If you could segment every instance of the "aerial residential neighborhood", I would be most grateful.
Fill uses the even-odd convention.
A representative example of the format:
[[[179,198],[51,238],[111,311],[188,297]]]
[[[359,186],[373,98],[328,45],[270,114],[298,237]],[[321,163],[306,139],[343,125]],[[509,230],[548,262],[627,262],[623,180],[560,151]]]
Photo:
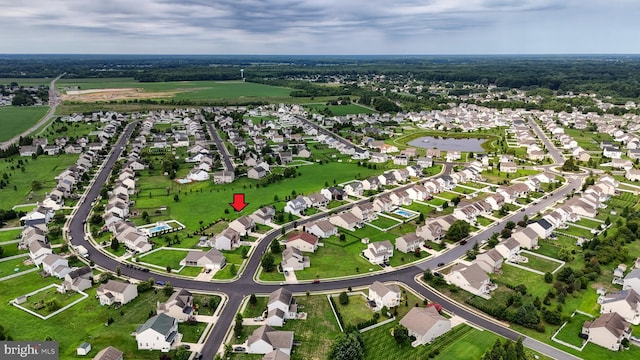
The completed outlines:
[[[640,359],[640,64],[635,2],[515,2],[365,2],[328,3],[151,1],[41,5],[32,1],[3,4],[2,21],[7,34],[0,48],[0,320],[0,335],[6,356],[22,356],[24,348],[50,359],[273,360],[501,359],[620,360]]]

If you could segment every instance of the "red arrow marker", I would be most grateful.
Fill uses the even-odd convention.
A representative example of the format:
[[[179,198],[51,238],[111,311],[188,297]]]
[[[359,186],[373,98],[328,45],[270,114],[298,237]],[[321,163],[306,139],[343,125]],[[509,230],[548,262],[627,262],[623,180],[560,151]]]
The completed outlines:
[[[249,203],[245,203],[245,196],[246,195],[237,193],[233,195],[233,202],[229,204],[234,208],[235,211],[239,212],[245,208],[248,204]]]

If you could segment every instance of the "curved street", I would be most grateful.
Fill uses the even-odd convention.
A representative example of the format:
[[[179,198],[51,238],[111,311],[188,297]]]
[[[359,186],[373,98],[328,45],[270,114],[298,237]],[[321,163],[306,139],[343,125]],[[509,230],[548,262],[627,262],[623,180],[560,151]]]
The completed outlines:
[[[581,187],[581,178],[577,176],[567,177],[567,183],[535,204],[522,211],[503,218],[493,226],[471,237],[465,245],[459,245],[438,256],[432,257],[413,266],[406,267],[387,272],[364,275],[360,277],[332,281],[326,280],[316,284],[308,283],[286,285],[289,290],[295,293],[336,290],[370,285],[374,281],[400,281],[430,300],[441,303],[445,309],[483,328],[510,339],[524,338],[524,344],[536,351],[555,359],[578,359],[578,358],[553,347],[525,336],[487,317],[458,304],[425,287],[416,281],[415,277],[428,268],[435,269],[437,263],[449,263],[464,255],[477,242],[486,241],[493,232],[500,232],[509,220],[516,222],[522,219],[524,215],[534,215]],[[121,265],[122,276],[144,281],[152,277],[156,280],[170,281],[173,286],[194,290],[224,292],[228,297],[228,301],[225,305],[216,324],[205,343],[201,353],[205,359],[212,359],[221,347],[228,330],[229,330],[244,296],[254,293],[259,294],[270,293],[280,285],[264,284],[254,282],[254,276],[260,265],[261,255],[265,252],[271,241],[280,235],[280,229],[269,232],[256,246],[248,259],[247,265],[237,280],[230,282],[205,282],[171,276],[166,274],[136,270]],[[85,237],[84,224],[91,210],[91,204],[98,196],[102,186],[107,180],[115,163],[119,157],[137,123],[130,123],[112,150],[78,208],[69,222],[68,233],[70,242],[74,245],[83,245],[88,249],[89,257],[96,265],[114,272],[120,263],[94,247]],[[319,213],[304,220],[298,220],[297,226],[325,217],[328,213]],[[354,205],[353,203],[332,210],[345,209]],[[284,226],[288,230],[294,227],[291,223]],[[553,147],[546,146],[551,151]],[[451,169],[450,165],[445,168]]]

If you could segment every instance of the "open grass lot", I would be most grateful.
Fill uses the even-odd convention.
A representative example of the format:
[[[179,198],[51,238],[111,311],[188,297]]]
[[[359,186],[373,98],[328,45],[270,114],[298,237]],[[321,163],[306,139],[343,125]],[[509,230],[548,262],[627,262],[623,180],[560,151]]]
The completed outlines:
[[[424,345],[414,348],[407,344],[400,346],[396,343],[393,337],[390,333],[396,322],[392,322],[362,334],[365,344],[365,359],[370,360],[402,359],[411,360],[420,360],[428,358],[428,354],[437,348],[440,353],[435,359],[475,360],[480,358],[494,343],[498,336],[489,332],[477,330],[466,325],[460,325],[453,328],[450,332],[435,340],[432,344]]]
[[[387,217],[379,216],[378,218],[370,222],[371,224],[380,228],[385,229],[398,224],[402,222]]]
[[[299,194],[306,194],[316,191],[324,186],[325,181],[332,183],[334,179],[338,183],[351,180],[355,177],[365,178],[374,174],[379,174],[383,170],[374,170],[361,167],[354,163],[343,163],[331,162],[323,165],[301,166],[298,170],[302,175],[267,186],[256,188],[257,180],[242,178],[231,184],[223,185],[215,185],[211,182],[205,182],[182,185],[177,184],[164,176],[149,176],[147,172],[142,172],[138,184],[140,191],[140,197],[135,199],[137,208],[150,209],[156,209],[166,205],[170,217],[182,222],[189,229],[193,230],[200,227],[199,221],[209,222],[220,218],[230,216],[223,213],[232,199],[233,193],[242,190],[249,205],[240,213],[234,213],[233,217],[248,214],[267,204],[272,204],[281,209],[286,203],[282,200],[294,190]],[[179,191],[180,201],[175,202],[172,197]],[[274,203],[274,195],[278,195],[281,201]],[[198,214],[194,216],[193,208],[199,209]],[[170,187],[170,195],[166,191],[166,187]]]
[[[124,358],[131,359],[158,359],[159,351],[150,351],[138,352],[135,340],[130,334],[139,325],[147,320],[149,312],[155,309],[157,301],[164,301],[168,298],[160,291],[156,294],[152,291],[141,294],[130,303],[117,310],[111,307],[102,307],[95,298],[95,287],[86,291],[90,297],[68,309],[64,312],[45,321],[12,306],[8,305],[8,301],[16,297],[54,283],[59,283],[59,279],[51,278],[42,279],[38,274],[32,273],[2,283],[2,290],[0,294],[0,313],[2,313],[2,324],[8,333],[16,340],[43,340],[48,336],[59,342],[60,358],[65,359],[83,358],[77,356],[75,350],[78,345],[84,341],[90,342],[93,348],[88,357],[94,356],[98,351],[110,345],[116,345],[124,354]],[[109,327],[104,325],[109,317],[115,320]]]
[[[328,107],[331,112],[336,116],[340,116],[352,114],[371,114],[376,111],[364,107],[357,104],[341,105],[334,105],[314,104],[310,104],[304,107],[317,111],[323,110]]]
[[[363,258],[360,254],[367,246],[357,241],[345,246],[341,246],[332,241],[324,239],[325,246],[318,248],[315,253],[309,255],[311,267],[300,271],[296,271],[296,277],[300,280],[309,280],[317,278],[330,278],[349,275],[354,275],[360,273],[367,273],[367,269],[380,270],[379,266],[373,265]]]
[[[592,237],[593,235],[590,230],[575,226],[570,225],[565,229],[558,229],[558,232],[565,233],[570,235],[588,238]]]
[[[331,309],[329,302],[324,294],[316,296],[297,296],[296,300],[299,310],[308,314],[307,320],[289,320],[282,329],[286,331],[295,331],[294,340],[301,341],[302,344],[298,347],[294,347],[294,352],[290,358],[303,360],[312,359],[326,359],[331,346],[334,340],[340,333],[339,327]]]
[[[509,180],[532,175],[539,174],[541,171],[530,169],[524,169],[520,168],[514,173],[507,173],[501,172],[494,168],[491,170],[487,170],[482,172],[482,176],[486,179],[487,182],[494,183],[500,183],[503,181],[511,181]]]
[[[0,257],[0,259],[20,254],[25,254],[29,252],[28,250],[24,250],[18,249],[18,244],[16,243],[11,243],[13,244],[9,244],[0,246],[3,250],[2,254]]]
[[[578,347],[582,346],[584,340],[577,336],[582,332],[582,327],[585,321],[591,321],[595,319],[579,313],[577,313],[571,317],[561,331],[556,335],[556,339],[563,341]]]
[[[42,136],[46,136],[50,144],[53,143],[55,138],[62,137],[74,138],[76,139],[83,136],[87,136],[93,131],[97,129],[100,125],[97,126],[95,123],[90,123],[78,122],[72,123],[58,122],[54,121],[45,129]]]
[[[254,318],[262,315],[262,314],[267,307],[268,301],[268,296],[256,296],[257,302],[255,305],[252,305],[247,302],[247,304],[242,315],[245,318]]]
[[[23,257],[25,258],[11,259],[13,260],[0,261],[0,277],[4,277],[13,274],[35,268],[35,265],[24,265],[23,261],[29,257]],[[19,271],[14,271],[17,269]]]
[[[160,250],[138,256],[138,260],[141,262],[157,265],[163,268],[168,266],[175,270],[181,268],[180,261],[186,257],[188,252],[180,250],[158,249]]]
[[[519,264],[521,265],[535,270],[543,272],[550,272],[556,269],[562,263],[553,261],[534,255],[530,253],[520,253],[528,259],[528,262]]]
[[[338,311],[341,314],[345,327],[351,325],[355,326],[363,322],[371,319],[374,313],[367,305],[366,295],[368,291],[368,289],[361,290],[365,295],[359,294],[349,295],[349,304],[345,305],[340,304],[337,297],[333,297]],[[402,295],[402,300],[399,306],[395,308],[389,309],[389,312],[396,313],[395,317],[399,319],[403,317],[409,312],[411,308],[418,304],[422,306],[423,299],[416,296],[414,293],[406,291],[403,287],[400,287]],[[382,313],[378,322],[382,322],[388,318]]]
[[[596,151],[600,152],[601,150],[599,146],[601,141],[613,141],[613,139],[610,135],[603,133],[595,133],[584,130],[577,129],[565,128],[565,133],[573,138],[577,142],[579,146],[583,147],[587,151]]]
[[[148,92],[159,93],[153,98],[160,98],[187,99],[191,100],[259,98],[288,98],[292,89],[284,87],[271,86],[256,83],[236,81],[187,81],[165,82],[139,82],[129,78],[95,79],[63,79],[56,83],[57,88],[79,86],[81,90],[93,89],[128,88],[143,89],[143,93]]]
[[[2,208],[8,209],[17,204],[33,203],[43,200],[46,193],[51,191],[55,187],[57,183],[54,178],[69,166],[73,165],[78,158],[78,154],[65,154],[57,156],[49,156],[43,155],[34,160],[29,157],[13,157],[11,162],[4,161],[0,161],[0,173],[7,173],[9,177],[9,185],[0,192],[0,202]],[[39,191],[32,192],[32,181],[39,181],[42,187]],[[17,169],[18,160],[27,161],[24,173],[21,169]],[[10,170],[13,165],[14,169]]]
[[[183,334],[182,342],[196,343],[199,339],[203,332],[207,324],[202,322],[194,322],[190,323],[188,322],[178,323],[178,332]]]
[[[575,224],[591,228],[598,228],[603,224],[600,222],[592,219],[586,218],[580,218],[578,221],[574,222]]]
[[[508,264],[504,264],[502,268],[503,274],[499,277],[499,281],[515,286],[522,284],[525,284],[527,288],[527,294],[533,294],[533,296],[538,296],[543,299],[550,286],[543,281],[543,276],[531,272]]]
[[[60,308],[68,305],[77,300],[82,298],[82,295],[74,292],[68,292],[64,294],[58,292],[56,288],[52,287],[41,291],[29,297],[26,303],[22,304],[22,306],[43,316],[49,315]],[[53,309],[49,309],[45,304],[51,301],[55,302],[57,304],[57,308]],[[57,314],[64,316],[64,312]],[[64,311],[70,310],[68,309]]]
[[[3,242],[20,239],[19,238],[21,234],[21,229],[14,229],[16,230],[12,230],[0,231],[0,243]],[[17,246],[17,244],[12,244],[14,245],[4,245],[3,247],[5,248],[5,252],[7,251],[7,247],[12,246]]]
[[[4,107],[0,107],[0,127],[3,131],[0,131],[0,142],[5,141],[21,133],[37,123],[47,112],[48,108],[47,106],[41,106],[21,107],[8,106]]]

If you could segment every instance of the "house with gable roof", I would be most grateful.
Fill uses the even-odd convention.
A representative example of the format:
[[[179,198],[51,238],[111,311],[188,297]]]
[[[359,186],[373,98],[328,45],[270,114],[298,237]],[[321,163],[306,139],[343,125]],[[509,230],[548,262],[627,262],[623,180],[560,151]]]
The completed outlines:
[[[582,333],[588,336],[588,341],[613,351],[619,351],[621,347],[621,343],[623,339],[629,339],[631,332],[630,323],[624,320],[625,319],[616,312],[604,314],[592,321],[585,321],[582,328]]]
[[[291,292],[281,287],[270,294],[267,306],[267,318],[266,316],[267,325],[280,327],[284,325],[285,320],[297,318],[297,304]]]
[[[174,345],[179,342],[182,336],[178,331],[178,323],[176,319],[163,313],[161,313],[150,318],[136,329],[135,333],[138,350],[159,350],[162,352],[169,352]]]
[[[184,289],[179,289],[172,294],[167,300],[166,302],[157,302],[157,314],[165,314],[175,319],[179,322],[186,321],[193,316],[194,309],[193,304],[193,295],[188,291]]]
[[[380,242],[369,243],[367,247],[363,252],[363,256],[370,262],[377,265],[383,264],[388,262],[393,255],[393,246],[389,240],[379,241]]]
[[[428,307],[424,308],[420,307],[414,307],[400,320],[399,324],[408,329],[409,335],[416,338],[411,345],[415,347],[425,344],[429,344],[438,337],[443,335],[451,329],[451,320],[448,319],[439,314],[435,307]]]
[[[388,308],[391,308],[400,305],[401,297],[401,293],[400,289],[397,284],[386,285],[380,282],[376,281],[369,286],[368,300],[376,302],[376,309],[379,309],[385,306]]]

